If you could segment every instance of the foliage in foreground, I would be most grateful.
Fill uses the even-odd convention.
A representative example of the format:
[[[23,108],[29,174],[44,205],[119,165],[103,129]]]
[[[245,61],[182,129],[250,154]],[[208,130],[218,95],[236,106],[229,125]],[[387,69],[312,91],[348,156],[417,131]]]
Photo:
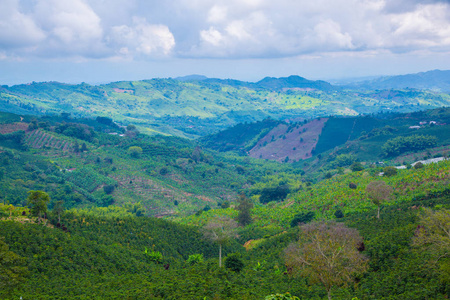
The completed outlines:
[[[60,218],[69,231],[33,223],[26,223],[27,216],[14,213],[10,218],[6,207],[2,207],[6,212],[0,222],[0,235],[9,246],[9,250],[24,258],[30,274],[27,280],[11,294],[16,298],[22,296],[26,299],[64,298],[73,299],[88,295],[92,298],[115,298],[138,297],[144,299],[235,299],[263,299],[269,295],[283,294],[287,293],[300,299],[323,299],[327,297],[327,291],[322,284],[313,282],[313,277],[291,272],[286,268],[284,250],[300,238],[300,245],[307,245],[311,242],[298,226],[283,233],[267,237],[254,247],[247,251],[233,239],[224,248],[225,255],[230,258],[229,268],[217,268],[217,247],[205,240],[198,229],[152,218],[129,216],[84,214],[80,212],[68,212]],[[363,246],[358,245],[359,250],[368,260],[368,269],[355,282],[342,287],[333,287],[331,294],[333,299],[413,299],[444,299],[449,296],[448,281],[448,265],[445,257],[435,260],[445,252],[436,252],[425,243],[418,243],[422,226],[430,233],[435,233],[444,238],[441,231],[435,231],[430,218],[449,220],[450,197],[446,197],[413,200],[409,203],[394,205],[385,208],[379,219],[376,218],[376,209],[344,217],[335,225],[350,228],[350,232],[357,230],[364,241]],[[144,253],[146,246],[149,252],[159,253],[157,263],[150,260]],[[433,211],[423,214],[419,206],[431,207]],[[57,221],[56,216],[46,225]],[[239,228],[243,234],[247,228]],[[315,224],[303,225],[314,228]],[[447,226],[447,221],[439,223]]]

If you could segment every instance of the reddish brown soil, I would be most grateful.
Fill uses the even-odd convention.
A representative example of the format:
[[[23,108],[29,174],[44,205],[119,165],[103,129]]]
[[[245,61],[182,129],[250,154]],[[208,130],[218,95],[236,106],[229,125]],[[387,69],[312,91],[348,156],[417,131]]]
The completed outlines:
[[[281,161],[285,161],[286,157],[289,157],[289,161],[297,161],[301,159],[305,159],[311,157],[311,152],[316,145],[327,118],[322,118],[319,120],[314,120],[304,125],[294,129],[288,133],[288,125],[281,124],[272,130],[257,143],[249,152],[250,157]]]
[[[28,123],[18,122],[17,123],[1,124],[0,125],[0,134],[6,134],[14,132],[21,130],[26,131],[28,128]]]

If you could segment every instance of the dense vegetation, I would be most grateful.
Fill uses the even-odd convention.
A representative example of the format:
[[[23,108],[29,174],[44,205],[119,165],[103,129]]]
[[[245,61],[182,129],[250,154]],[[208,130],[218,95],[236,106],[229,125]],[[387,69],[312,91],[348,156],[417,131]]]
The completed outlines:
[[[172,79],[157,79],[127,82],[118,82],[96,86],[85,84],[74,85],[52,82],[0,87],[0,101],[4,111],[21,114],[25,113],[40,114],[69,113],[78,117],[91,116],[92,112],[96,112],[102,117],[112,118],[123,125],[133,124],[146,133],[162,133],[192,138],[214,133],[239,123],[260,121],[269,117],[279,120],[299,118],[308,119],[323,116],[368,114],[388,110],[407,112],[449,105],[450,96],[444,93],[428,91],[406,90],[368,91],[364,92],[346,91],[322,81],[310,81],[297,76],[293,76],[286,78],[267,78],[255,84],[230,80],[200,80],[180,81]]]
[[[289,292],[301,299],[323,299],[328,294],[322,284],[311,281],[285,267],[284,249],[299,237],[299,227],[294,227],[278,234],[270,234],[258,240],[258,230],[243,227],[239,230],[246,239],[240,238],[225,247],[224,254],[229,267],[217,268],[217,248],[202,237],[198,229],[151,218],[133,216],[124,210],[108,210],[70,211],[62,215],[63,228],[59,227],[56,217],[50,213],[48,223],[36,224],[21,214],[29,214],[28,209],[0,206],[4,216],[0,223],[0,235],[12,251],[25,260],[28,274],[23,274],[26,281],[11,293],[16,297],[39,299],[54,298],[84,298],[111,298],[132,297],[166,299],[261,299],[270,294]],[[346,299],[354,297],[361,299],[422,299],[426,298],[445,299],[449,293],[448,287],[447,260],[435,262],[433,251],[422,247],[416,242],[420,226],[428,226],[419,206],[430,207],[438,211],[446,212],[444,208],[449,208],[449,192],[436,197],[431,195],[404,203],[385,207],[378,220],[374,210],[350,214],[338,220],[350,227],[357,229],[365,242],[359,249],[368,258],[369,266],[356,283],[331,289],[332,299]],[[161,260],[153,260],[145,253],[146,248],[152,252],[161,254]],[[204,259],[189,259],[191,255],[203,254]],[[253,244],[243,242],[247,239],[254,240]]]
[[[66,113],[38,117],[0,113],[0,299],[209,299],[447,299],[450,295],[450,241],[445,233],[450,223],[450,160],[446,160],[450,143],[450,110],[446,108],[403,114],[394,113],[359,117],[310,119],[314,114],[280,122],[266,116],[288,116],[316,106],[315,115],[336,110],[347,111],[353,92],[337,91],[327,83],[291,78],[281,80],[268,78],[257,84],[215,80],[192,81],[158,80],[117,83],[101,86],[36,83],[26,86],[3,87],[0,93],[8,111],[41,113],[67,111],[75,115],[87,115],[88,109],[101,109],[103,102],[111,104],[108,115],[77,119]],[[408,90],[360,94],[355,99],[408,111],[415,110],[405,99],[415,99],[421,106],[448,101],[446,95]],[[239,122],[236,126],[197,142],[173,136],[147,135],[139,132],[149,124],[161,131],[196,136]],[[303,153],[277,160],[257,159],[280,145]],[[294,88],[300,84],[315,84],[316,90]],[[434,157],[436,162],[424,161],[411,166],[416,160]],[[192,103],[197,103],[190,116],[185,113]],[[175,103],[181,109],[167,115]],[[149,119],[147,112],[160,114]],[[219,153],[207,148],[229,152]]]
[[[234,199],[242,188],[268,172],[292,170],[291,166],[252,160],[236,156],[221,156],[201,148],[194,142],[180,138],[159,136],[151,137],[139,133],[134,126],[119,128],[112,123],[104,120],[77,119],[56,117],[35,118],[20,122],[20,117],[16,115],[13,122],[9,121],[14,115],[0,114],[4,119],[0,127],[5,133],[0,135],[0,162],[0,174],[3,178],[0,182],[0,196],[4,202],[16,205],[25,205],[26,193],[30,190],[45,190],[51,197],[50,209],[58,201],[64,201],[65,208],[78,207],[118,205],[122,206],[128,203],[141,203],[149,215],[180,214],[190,214],[206,207],[215,208],[224,202]]]

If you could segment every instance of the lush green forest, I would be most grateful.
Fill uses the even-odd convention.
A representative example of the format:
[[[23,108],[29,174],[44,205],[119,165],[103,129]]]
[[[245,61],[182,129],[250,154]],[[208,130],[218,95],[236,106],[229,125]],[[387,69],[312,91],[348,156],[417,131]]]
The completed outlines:
[[[306,225],[290,225],[271,231],[266,227],[249,225],[237,228],[238,237],[229,239],[223,250],[226,266],[218,268],[218,246],[206,239],[198,228],[153,218],[137,217],[124,209],[103,208],[86,210],[71,210],[63,212],[59,224],[56,213],[48,213],[41,223],[35,223],[28,208],[1,206],[0,237],[9,246],[8,250],[22,258],[15,263],[26,269],[16,273],[21,280],[10,288],[2,290],[4,299],[14,299],[21,296],[25,299],[78,298],[110,298],[205,299],[263,299],[268,295],[287,292],[302,299],[322,299],[327,297],[327,290],[324,284],[303,276],[299,269],[289,264],[286,255],[286,249],[301,237],[301,231]],[[384,207],[378,220],[374,208],[369,208],[360,212],[355,211],[325,218],[337,218],[338,223],[357,230],[364,241],[358,246],[359,252],[364,255],[366,269],[342,284],[337,284],[331,288],[331,299],[347,299],[355,297],[359,299],[446,299],[448,295],[448,262],[445,258],[435,259],[448,252],[448,235],[432,227],[447,224],[450,217],[448,212],[450,196],[447,180],[447,189],[426,195],[419,193],[400,203],[396,201]],[[316,215],[315,221],[303,219],[311,225],[324,218]],[[252,210],[251,217],[258,220],[259,210]],[[423,230],[427,232],[422,241]],[[426,207],[433,208],[427,212]]]
[[[444,105],[448,95],[413,90],[364,92],[350,102],[345,102],[356,95],[322,82],[311,82],[292,77],[280,80],[269,77],[257,84],[215,80],[190,81],[160,80],[115,83],[101,86],[36,83],[25,86],[2,87],[1,96],[7,112],[0,112],[0,299],[166,299],[447,299],[450,295],[449,227],[450,221],[450,109],[444,107],[416,112],[419,108]],[[360,111],[350,105],[364,98],[370,114],[378,109],[381,102],[404,113],[395,112],[357,116]],[[113,101],[105,115],[93,113]],[[293,88],[302,85],[315,85],[314,91]],[[156,128],[161,132],[179,135],[147,135]],[[349,116],[318,117],[339,111]],[[236,125],[212,135],[204,135],[229,126]],[[189,113],[188,107],[203,108]],[[200,136],[205,136],[198,140],[182,138]],[[174,103],[181,108],[173,111]]]

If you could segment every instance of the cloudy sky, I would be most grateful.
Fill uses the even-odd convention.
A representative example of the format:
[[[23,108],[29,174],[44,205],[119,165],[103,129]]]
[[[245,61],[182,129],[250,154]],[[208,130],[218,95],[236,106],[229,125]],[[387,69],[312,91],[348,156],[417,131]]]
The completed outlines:
[[[450,0],[211,0],[0,0],[0,84],[13,84],[34,81],[49,81],[102,83],[111,81],[147,79],[157,77],[174,77],[200,73],[209,77],[230,78],[253,81],[259,80],[266,76],[285,76],[294,74],[313,79],[323,79],[411,73],[436,69],[450,69]]]

